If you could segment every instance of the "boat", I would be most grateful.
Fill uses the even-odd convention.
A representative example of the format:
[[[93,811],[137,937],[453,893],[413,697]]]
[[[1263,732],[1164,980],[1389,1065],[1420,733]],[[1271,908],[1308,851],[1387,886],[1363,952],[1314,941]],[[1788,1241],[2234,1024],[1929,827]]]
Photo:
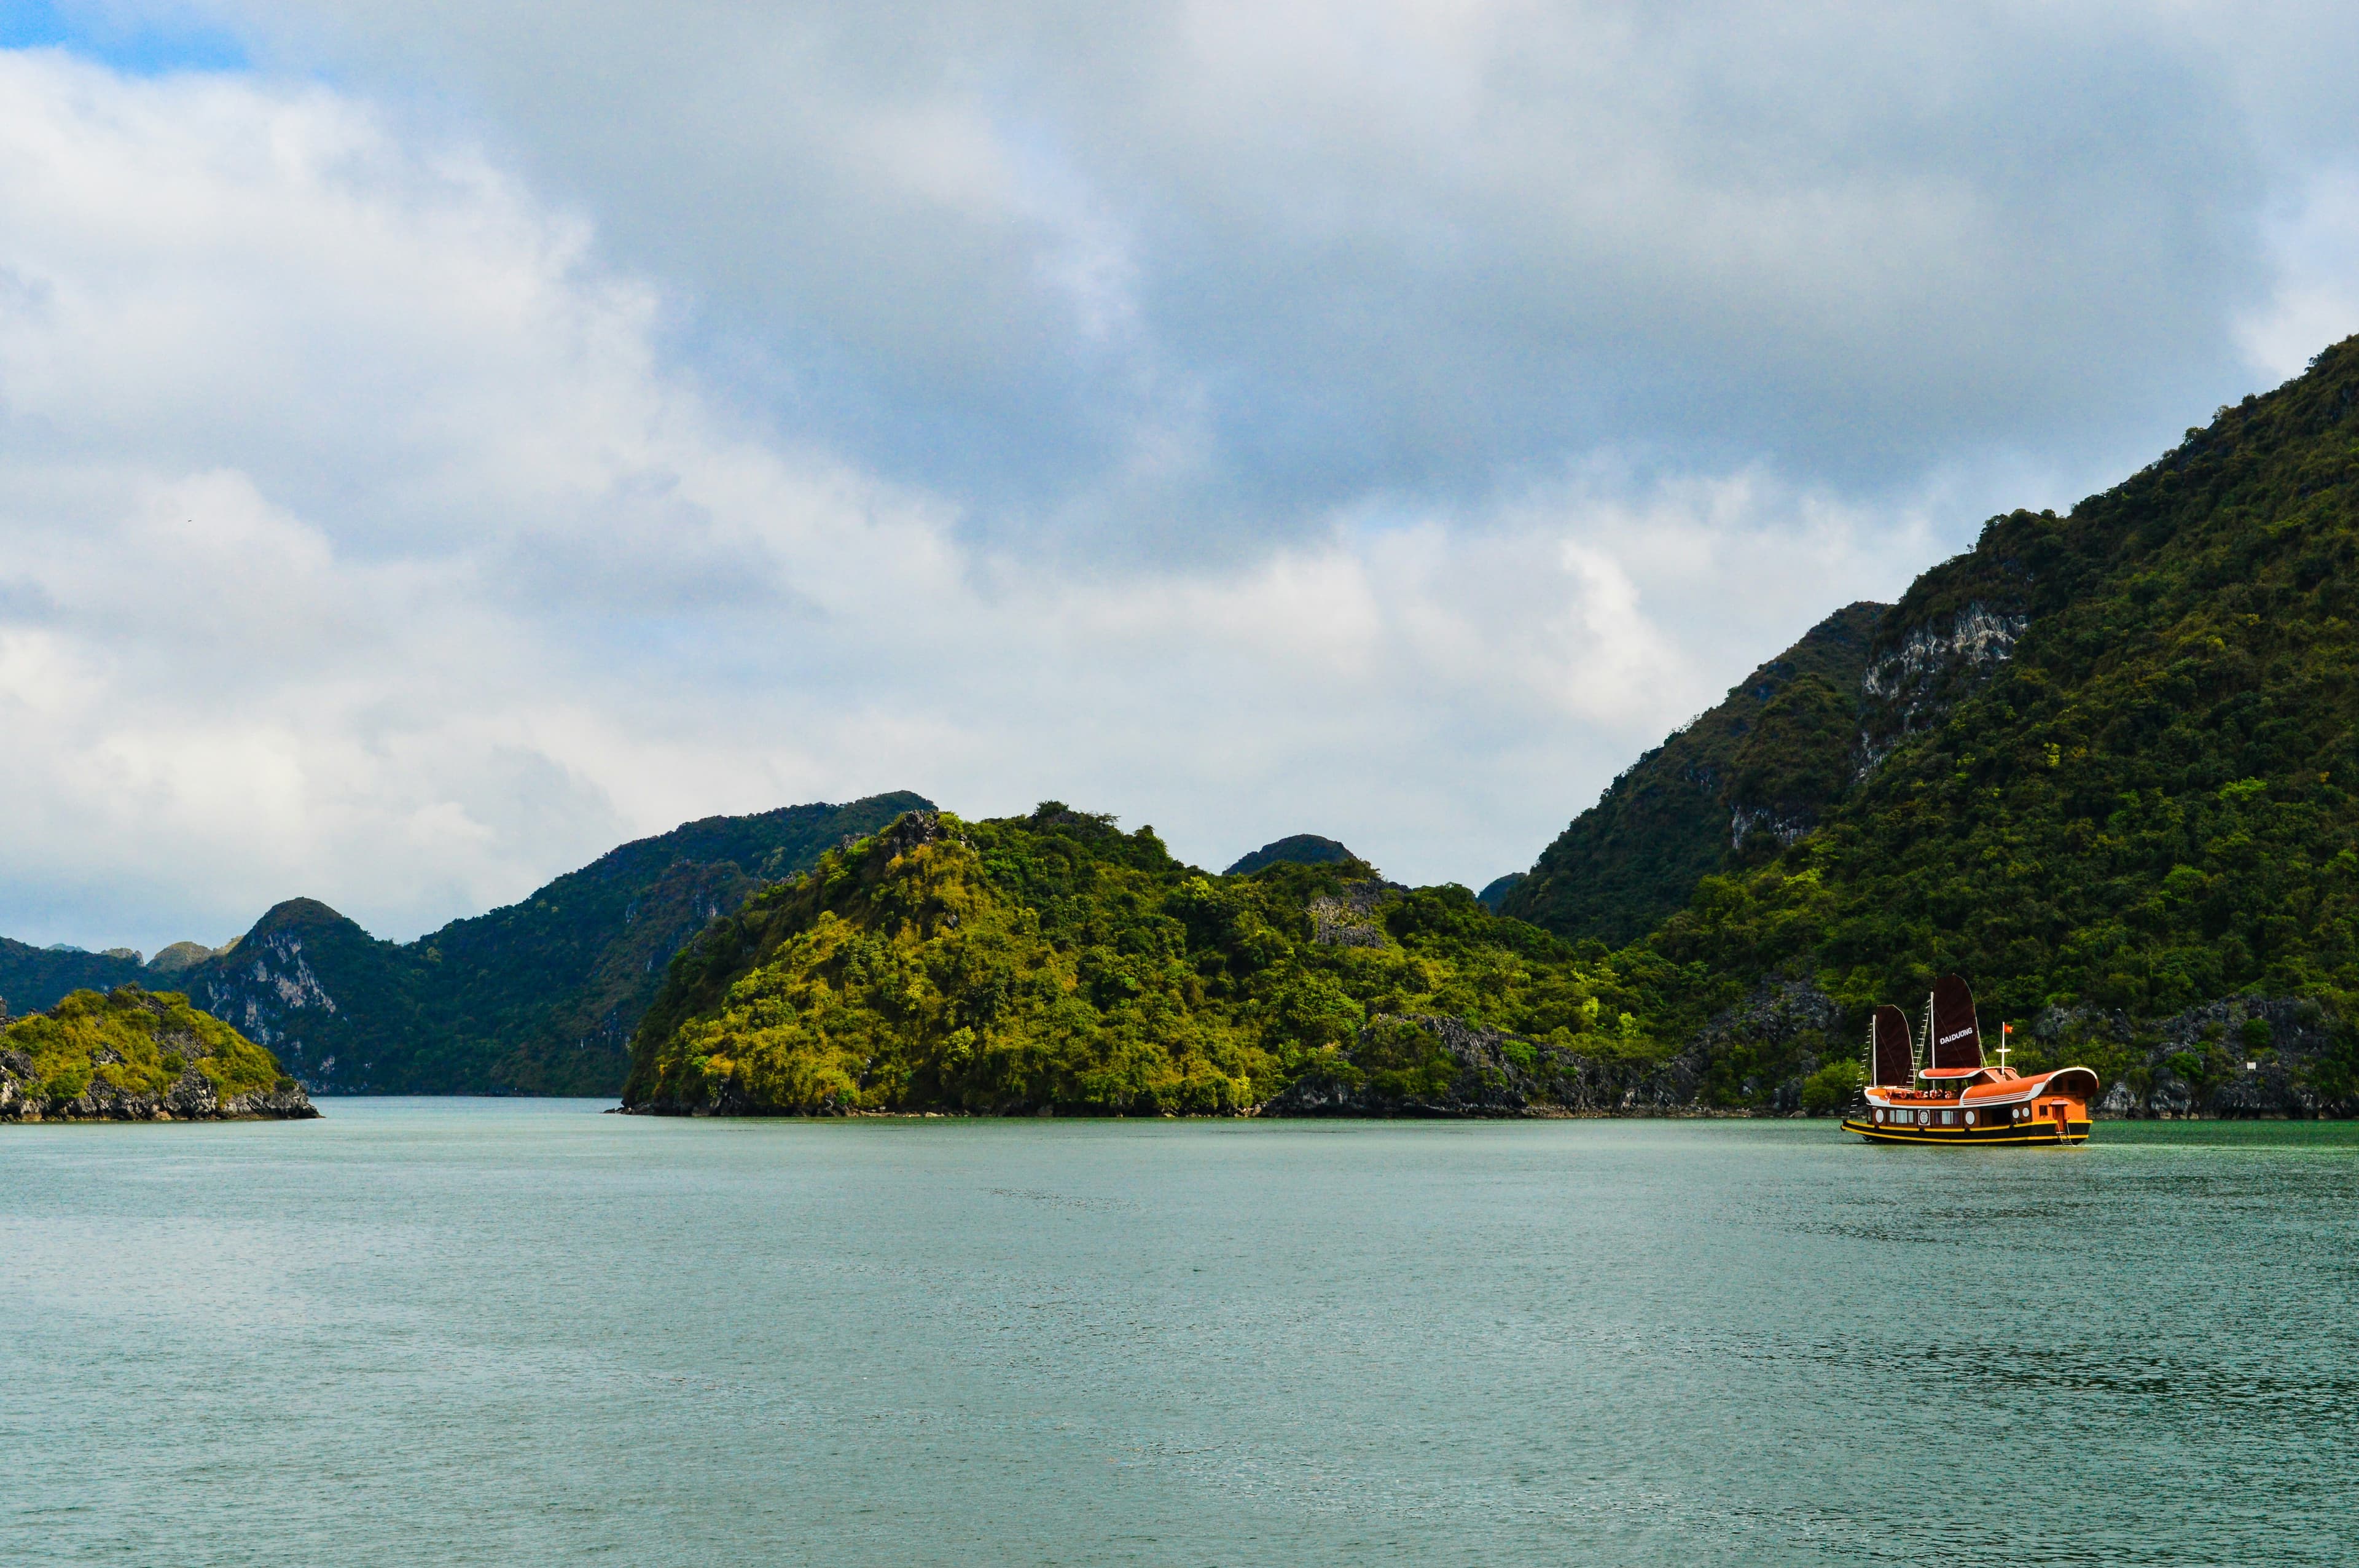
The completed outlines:
[[[1925,1017],[1926,1060],[1920,1065],[1908,1016],[1896,1005],[1877,1007],[1869,1023],[1864,1107],[1843,1119],[1843,1128],[1873,1142],[1960,1145],[2065,1145],[2084,1143],[2090,1134],[2090,1107],[2100,1087],[2096,1073],[2082,1065],[2065,1066],[2027,1076],[2007,1065],[2006,1028],[2003,1025],[1997,1064],[1986,1064],[1972,991],[1962,978],[1951,974],[1938,980],[1928,998]]]

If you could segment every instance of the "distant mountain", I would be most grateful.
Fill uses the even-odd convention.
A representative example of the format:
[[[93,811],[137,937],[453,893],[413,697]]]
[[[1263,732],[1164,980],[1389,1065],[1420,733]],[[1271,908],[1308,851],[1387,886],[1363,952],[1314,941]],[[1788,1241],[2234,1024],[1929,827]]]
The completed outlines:
[[[1282,863],[1310,865],[1343,864],[1356,859],[1348,849],[1338,841],[1310,834],[1298,834],[1278,839],[1244,856],[1226,869],[1225,875],[1249,875],[1268,866]]]
[[[161,976],[176,975],[215,956],[217,950],[192,941],[181,941],[168,945],[147,961],[147,968],[155,974]]]
[[[0,936],[0,1013],[11,1010],[21,1014],[45,1011],[73,991],[85,989],[104,992],[125,983],[136,983],[152,978],[139,962],[107,954],[96,954],[68,946],[38,947]]]
[[[97,955],[57,955],[0,940],[0,991],[18,1011],[48,1006],[69,989],[162,980],[266,1046],[313,1093],[614,1094],[627,1070],[627,1044],[673,954],[711,920],[736,910],[756,888],[814,865],[821,851],[929,803],[901,792],[847,804],[796,806],[746,816],[708,818],[620,848],[511,906],[452,924],[408,945],[380,941],[328,905],[300,898],[274,906],[243,938],[217,952],[181,943],[158,954],[150,968]]]
[[[1637,760],[1541,854],[1529,874],[1505,894],[1498,910],[1571,938],[1595,938],[1615,946],[1638,937],[1684,903],[1701,877],[1767,860],[1812,828],[1852,778],[1863,680],[1873,639],[1888,606],[1861,601],[1839,611],[1729,691],[1724,699]]]

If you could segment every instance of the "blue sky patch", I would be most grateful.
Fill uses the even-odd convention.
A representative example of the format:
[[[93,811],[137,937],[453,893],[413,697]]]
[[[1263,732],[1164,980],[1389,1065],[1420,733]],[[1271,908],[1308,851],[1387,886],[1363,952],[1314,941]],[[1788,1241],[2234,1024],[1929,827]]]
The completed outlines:
[[[0,48],[14,49],[58,48],[130,75],[155,76],[181,71],[226,71],[247,69],[251,59],[236,38],[218,28],[107,16],[95,7],[55,4],[50,0],[0,0]]]

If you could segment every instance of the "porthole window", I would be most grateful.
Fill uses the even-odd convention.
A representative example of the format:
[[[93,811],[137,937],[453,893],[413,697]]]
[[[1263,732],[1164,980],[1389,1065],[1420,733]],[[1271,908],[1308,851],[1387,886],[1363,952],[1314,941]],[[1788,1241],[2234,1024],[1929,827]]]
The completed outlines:
[[[1930,1115],[1929,1111],[1920,1110],[1917,1114],[1917,1123],[1921,1126],[1930,1125]]]
[[[1964,1113],[1965,1123],[1970,1126],[1976,1124],[1976,1113],[1971,1109]]]

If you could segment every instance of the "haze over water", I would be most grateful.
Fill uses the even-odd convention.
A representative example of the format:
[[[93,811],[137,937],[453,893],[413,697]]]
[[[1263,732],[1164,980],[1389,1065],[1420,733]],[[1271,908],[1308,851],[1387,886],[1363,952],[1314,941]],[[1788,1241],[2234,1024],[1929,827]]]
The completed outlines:
[[[0,1135],[0,1328],[11,1351],[0,1411],[0,1534],[12,1562],[167,1563],[2344,1563],[2358,1553],[2359,1129],[2348,1124],[2104,1124],[2082,1151],[1870,1150],[1822,1122],[1587,1121],[1506,1125],[924,1121],[689,1123],[594,1115],[591,1102],[328,1100],[316,1124],[34,1127]]]

